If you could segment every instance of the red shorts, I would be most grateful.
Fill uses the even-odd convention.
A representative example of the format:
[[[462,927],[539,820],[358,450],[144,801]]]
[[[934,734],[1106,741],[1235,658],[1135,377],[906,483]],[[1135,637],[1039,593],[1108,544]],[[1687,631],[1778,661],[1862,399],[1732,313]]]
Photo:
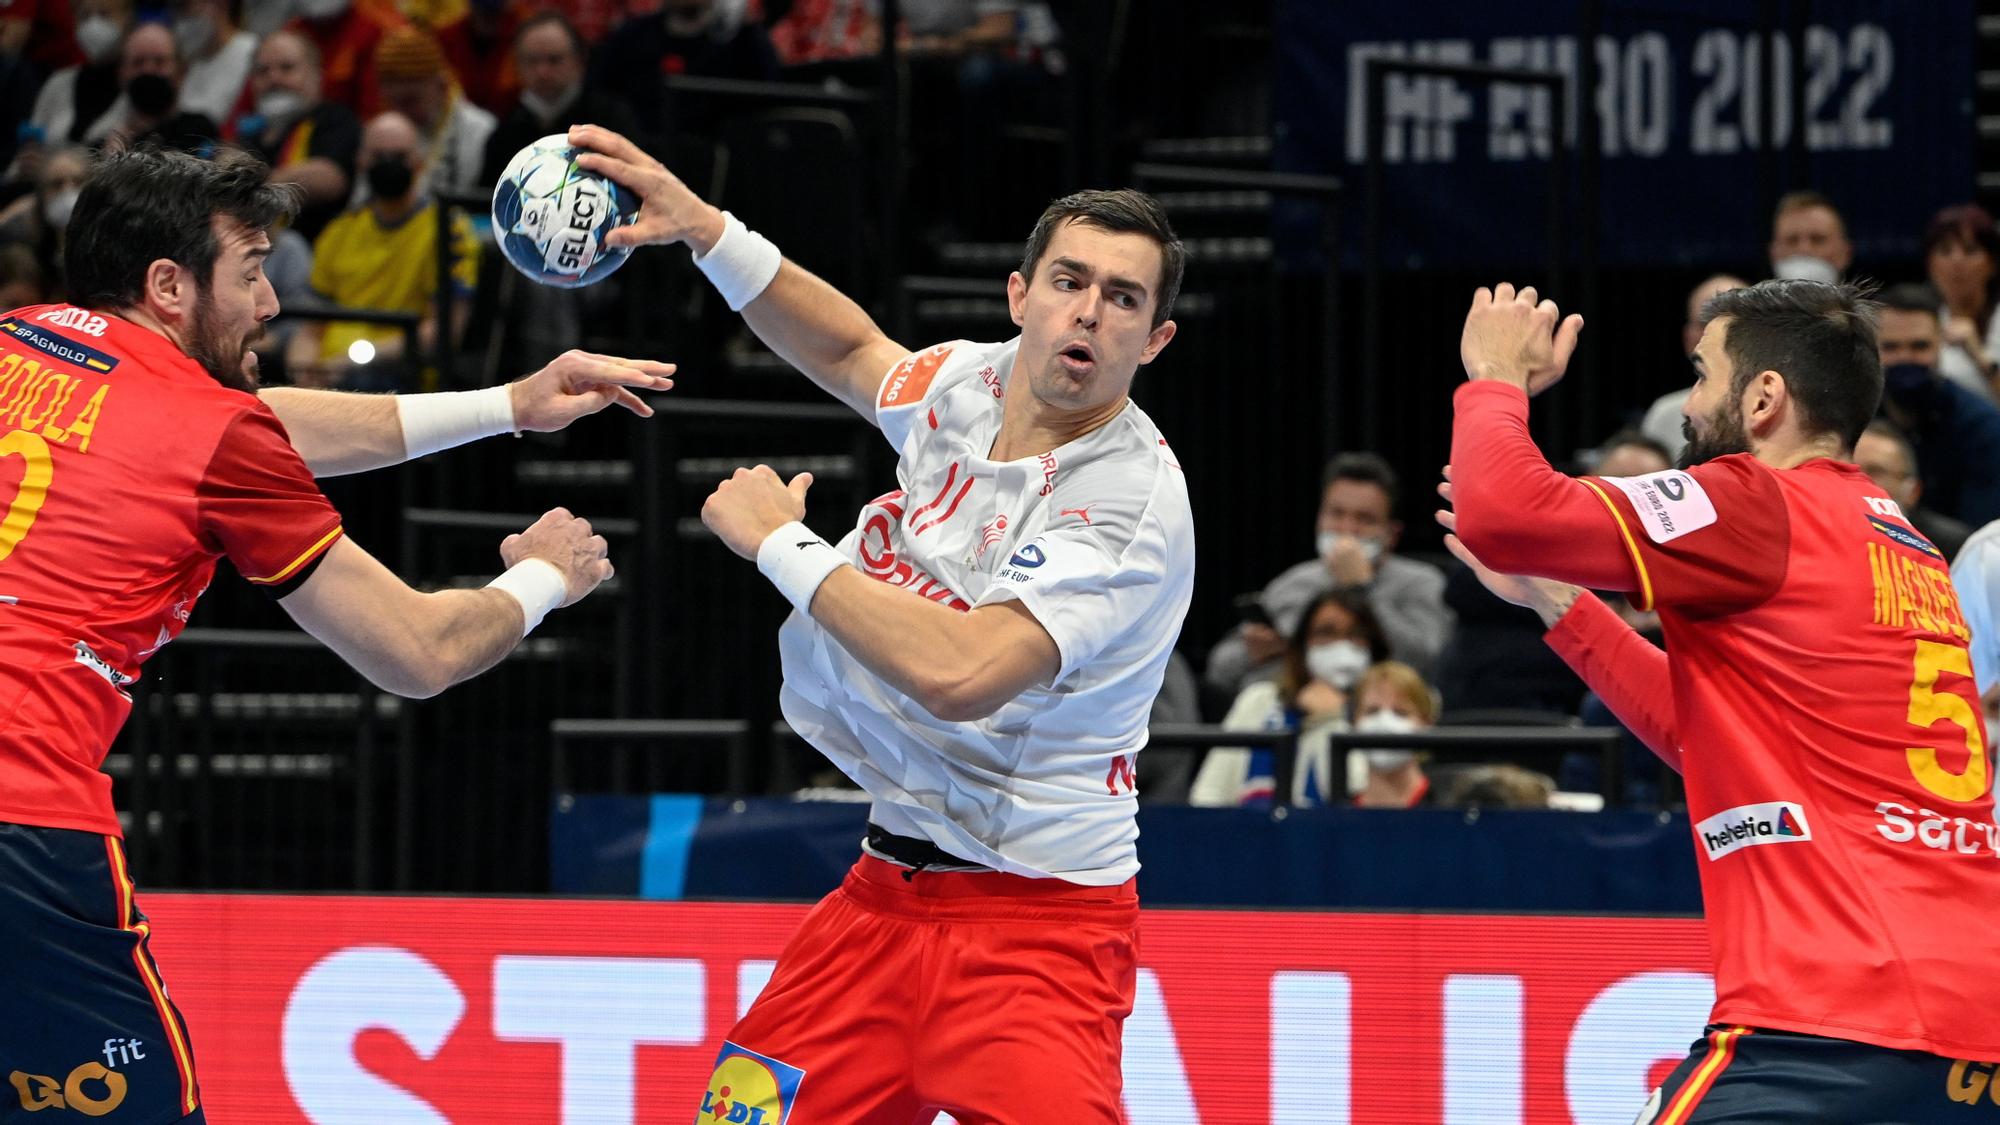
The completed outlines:
[[[768,984],[725,1041],[697,1120],[705,1125],[926,1124],[944,1110],[964,1125],[1028,1125],[1045,1121],[1122,1123],[1121,1028],[1135,991],[1138,902],[1134,884],[1097,888],[990,872],[916,872],[863,855],[838,889],[818,904],[786,946]]]

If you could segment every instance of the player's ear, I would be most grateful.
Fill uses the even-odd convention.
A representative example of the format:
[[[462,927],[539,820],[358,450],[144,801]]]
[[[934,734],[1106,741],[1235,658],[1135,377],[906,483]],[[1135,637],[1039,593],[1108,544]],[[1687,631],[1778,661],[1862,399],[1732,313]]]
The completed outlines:
[[[148,267],[144,278],[142,298],[144,303],[154,307],[158,312],[174,317],[191,314],[196,298],[192,274],[179,264],[169,259],[155,259]]]
[[[1021,272],[1015,271],[1010,274],[1007,284],[1008,299],[1011,321],[1017,326],[1025,326],[1025,304],[1028,281]]]
[[[1775,370],[1764,370],[1749,382],[1743,404],[1747,428],[1754,432],[1766,430],[1775,423],[1785,406],[1790,404],[1789,388],[1783,375]]]
[[[1174,337],[1177,331],[1177,323],[1169,319],[1152,329],[1138,361],[1142,365],[1151,363]]]

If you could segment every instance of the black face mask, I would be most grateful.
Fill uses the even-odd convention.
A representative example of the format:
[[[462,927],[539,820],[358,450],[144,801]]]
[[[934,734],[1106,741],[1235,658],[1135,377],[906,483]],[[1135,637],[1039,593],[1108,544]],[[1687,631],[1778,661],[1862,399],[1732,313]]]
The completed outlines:
[[[371,194],[374,198],[387,201],[401,199],[410,191],[415,176],[407,160],[398,156],[387,156],[375,160],[365,171]]]
[[[149,117],[162,117],[171,110],[177,98],[177,92],[171,80],[164,76],[155,74],[143,74],[134,77],[128,84],[125,91],[133,109],[140,114]]]

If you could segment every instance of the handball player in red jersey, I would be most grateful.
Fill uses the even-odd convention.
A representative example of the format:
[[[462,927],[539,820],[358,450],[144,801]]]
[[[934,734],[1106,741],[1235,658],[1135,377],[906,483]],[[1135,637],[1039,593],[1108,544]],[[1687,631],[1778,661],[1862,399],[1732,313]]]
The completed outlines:
[[[1541,613],[1552,645],[1655,752],[1685,775],[1718,992],[1709,1029],[1641,1111],[1640,1124],[2000,1122],[2000,978],[1990,957],[2000,921],[2000,833],[1993,816],[1992,768],[1967,649],[1969,632],[1939,552],[1850,460],[1882,393],[1873,304],[1852,286],[1780,279],[1718,295],[1707,302],[1684,424],[1690,440],[1680,469],[1635,478],[1568,478],[1551,469],[1528,435],[1528,398],[1561,378],[1583,325],[1528,289],[1479,290],[1465,324],[1449,483],[1448,544],[1500,595]],[[1667,651],[1651,646],[1584,588],[1621,591],[1662,618]]]
[[[150,956],[102,760],[129,711],[142,662],[180,632],[223,555],[316,637],[385,690],[426,697],[497,663],[547,612],[581,598],[612,573],[602,538],[560,508],[500,545],[510,569],[485,589],[417,593],[349,539],[312,475],[359,471],[511,429],[552,429],[615,402],[648,413],[627,388],[664,389],[668,367],[572,353],[515,385],[451,395],[369,396],[290,390],[258,395],[249,344],[279,307],[262,267],[271,226],[297,210],[296,188],[268,184],[266,167],[238,154],[207,161],[180,154],[134,151],[104,159],[82,189],[68,229],[65,266],[75,304],[35,306],[0,314],[0,1035],[0,1121],[97,1119],[112,1125],[204,1120],[187,1031]]]

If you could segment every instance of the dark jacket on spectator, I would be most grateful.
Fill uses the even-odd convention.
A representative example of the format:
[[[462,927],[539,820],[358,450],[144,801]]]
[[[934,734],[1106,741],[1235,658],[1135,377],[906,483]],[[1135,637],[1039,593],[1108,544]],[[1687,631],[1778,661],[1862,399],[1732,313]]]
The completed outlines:
[[[692,37],[670,36],[660,15],[634,17],[617,27],[594,51],[589,85],[625,98],[644,127],[659,134],[672,129],[706,130],[716,112],[701,99],[681,98],[669,103],[663,80],[676,75],[768,81],[779,77],[779,60],[763,27],[748,22],[726,39],[704,34]]]

